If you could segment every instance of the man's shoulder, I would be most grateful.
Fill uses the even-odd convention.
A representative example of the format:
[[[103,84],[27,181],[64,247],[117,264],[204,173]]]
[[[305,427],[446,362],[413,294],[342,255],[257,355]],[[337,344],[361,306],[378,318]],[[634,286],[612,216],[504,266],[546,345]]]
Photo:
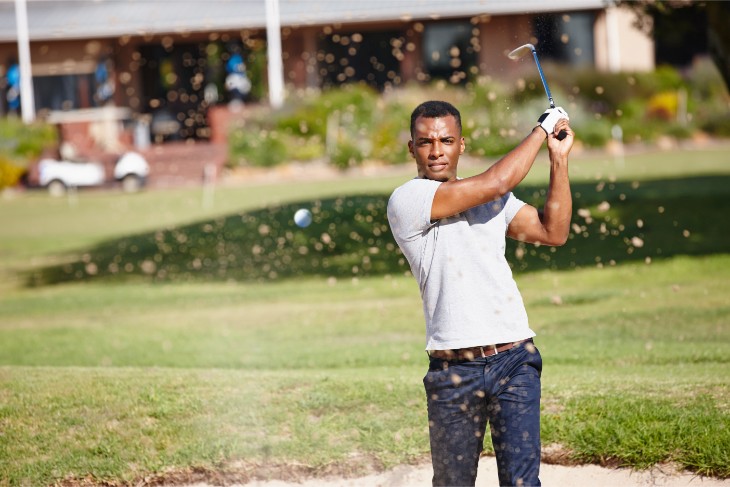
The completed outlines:
[[[436,181],[420,178],[415,178],[405,182],[394,190],[390,196],[388,203],[388,207],[391,211],[396,208],[410,207],[418,202],[420,202],[432,199],[440,183]]]
[[[426,191],[434,191],[442,182],[421,178],[414,178],[407,181],[396,188],[391,195],[391,199],[394,195],[406,193]]]

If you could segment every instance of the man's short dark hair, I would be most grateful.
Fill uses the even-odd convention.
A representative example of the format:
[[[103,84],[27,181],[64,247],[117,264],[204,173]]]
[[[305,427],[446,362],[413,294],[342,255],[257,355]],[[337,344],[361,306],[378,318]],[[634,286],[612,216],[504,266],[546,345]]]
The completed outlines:
[[[460,113],[456,107],[449,103],[444,101],[426,101],[415,108],[411,115],[410,128],[411,137],[413,137],[416,119],[420,117],[429,118],[437,118],[449,116],[453,116],[455,118],[457,126],[459,130],[459,135],[461,135],[462,126]]]

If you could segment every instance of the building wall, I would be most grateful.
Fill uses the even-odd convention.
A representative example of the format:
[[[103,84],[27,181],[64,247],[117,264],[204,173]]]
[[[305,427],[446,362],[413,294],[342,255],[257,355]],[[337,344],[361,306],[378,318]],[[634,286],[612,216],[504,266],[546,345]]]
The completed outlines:
[[[610,72],[631,71],[652,71],[655,67],[654,40],[634,26],[635,18],[635,13],[629,10],[616,7],[612,7],[599,13],[594,29],[596,67],[601,70]]]
[[[30,54],[32,62],[32,72],[34,76],[47,76],[69,74],[84,74],[93,73],[99,60],[105,56],[111,55],[114,51],[114,41],[110,39],[93,39],[89,40],[80,40],[68,41],[60,40],[32,42],[30,46]],[[11,61],[17,61],[18,56],[16,44],[2,44],[0,48],[0,64],[6,65]]]
[[[266,33],[262,30],[236,31],[148,36],[127,36],[115,39],[65,40],[36,41],[31,43],[31,56],[34,76],[48,76],[62,74],[92,74],[100,60],[108,56],[112,59],[113,70],[111,74],[117,83],[113,99],[114,105],[131,108],[136,114],[149,111],[144,99],[140,50],[149,45],[164,46],[173,49],[175,45],[214,41],[236,40],[246,42],[246,38],[264,39]],[[431,22],[393,20],[388,22],[315,26],[309,25],[282,28],[282,40],[285,82],[289,90],[322,87],[322,42],[326,37],[338,32],[349,35],[354,33],[398,32],[398,46],[391,46],[382,56],[395,56],[398,60],[398,82],[403,83],[424,81],[428,79],[425,73],[424,32]],[[476,66],[479,74],[499,79],[509,79],[535,67],[530,63],[510,61],[505,55],[513,49],[528,42],[540,47],[533,33],[533,14],[482,16],[459,20],[470,25],[476,38]],[[633,12],[615,7],[597,12],[593,31],[594,57],[597,68],[609,71],[650,70],[654,68],[653,41],[633,27]],[[11,43],[0,44],[0,75],[4,72],[1,68],[17,57],[17,47]]]
[[[527,43],[537,44],[537,40],[533,37],[531,25],[531,15],[512,15],[508,16],[484,17],[479,24],[480,30],[480,48],[479,67],[482,74],[497,78],[507,78],[524,69],[522,65],[509,60],[506,55],[517,47]]]

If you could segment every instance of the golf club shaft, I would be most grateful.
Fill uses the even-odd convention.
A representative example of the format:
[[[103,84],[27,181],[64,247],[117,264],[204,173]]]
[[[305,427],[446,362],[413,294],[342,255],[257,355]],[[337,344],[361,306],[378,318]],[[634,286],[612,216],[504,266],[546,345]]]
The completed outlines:
[[[543,85],[549,101],[550,108],[555,108],[555,104],[552,97],[538,58],[537,54],[535,49],[533,47],[532,53]]]
[[[532,53],[543,85],[549,101],[550,108],[555,108],[555,104],[550,91],[543,72],[535,49],[533,47]],[[562,140],[567,136],[567,132],[565,130],[561,130],[557,136],[557,140]]]

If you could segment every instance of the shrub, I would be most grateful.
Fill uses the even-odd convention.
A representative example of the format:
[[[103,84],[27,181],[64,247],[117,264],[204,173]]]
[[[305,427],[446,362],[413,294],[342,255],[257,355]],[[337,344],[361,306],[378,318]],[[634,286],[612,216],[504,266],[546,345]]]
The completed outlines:
[[[467,139],[467,146],[466,150],[468,153],[478,157],[504,155],[512,149],[519,143],[518,139],[512,138],[502,135],[494,134],[486,130],[485,131],[475,132],[473,136]]]
[[[408,107],[397,101],[387,102],[383,101],[373,113],[373,125],[370,140],[371,151],[369,157],[391,164],[400,164],[410,161],[408,150],[410,115],[412,108]]]
[[[664,65],[656,68],[654,71],[637,73],[633,75],[636,79],[637,92],[634,94],[643,97],[647,97],[659,92],[666,91],[675,91],[680,88],[686,86],[679,71],[671,66]]]
[[[57,132],[54,126],[41,122],[26,125],[19,119],[15,117],[0,118],[0,155],[8,157],[12,159],[22,159],[26,161],[37,157],[46,149],[53,146],[57,143]]]
[[[592,120],[587,123],[581,124],[580,129],[576,131],[576,137],[589,147],[603,147],[612,137],[612,126],[608,120],[602,119],[604,120]]]
[[[0,157],[0,190],[10,187],[16,186],[26,171],[25,169],[14,164],[10,161],[3,157]]]
[[[652,118],[656,118],[668,121],[676,119],[678,104],[678,95],[676,91],[663,91],[655,94],[650,97],[647,103],[647,115]]]
[[[730,137],[730,112],[726,112],[722,113],[715,113],[711,115],[705,120],[704,120],[700,126],[704,131],[712,135],[723,137]]]
[[[697,58],[693,64],[692,69],[688,71],[686,76],[688,85],[694,97],[700,100],[727,99],[728,95],[728,89],[716,65],[707,57],[703,58]]]
[[[676,139],[688,139],[692,137],[693,130],[690,126],[677,123],[671,123],[666,127],[665,134],[672,137]]]
[[[288,114],[279,116],[275,124],[278,129],[283,130],[287,129],[302,135],[327,137],[327,124],[332,114],[337,113],[342,114],[342,119],[347,119],[348,123],[356,127],[367,126],[371,120],[373,111],[378,102],[378,94],[371,88],[363,84],[349,84],[337,89],[331,89],[311,97],[305,100]]]
[[[536,73],[512,86],[486,76],[472,79],[465,85],[457,87],[444,82],[406,85],[380,93],[363,84],[350,84],[320,92],[308,92],[289,102],[282,110],[260,114],[246,121],[246,126],[231,133],[232,161],[261,165],[271,165],[288,160],[308,160],[326,156],[337,167],[349,167],[370,158],[392,164],[409,161],[407,146],[410,111],[419,103],[430,98],[450,101],[461,110],[463,134],[467,141],[467,153],[477,156],[495,156],[504,154],[516,146],[533,126],[537,117],[547,106],[542,84]],[[570,68],[549,64],[545,66],[556,103],[568,110],[578,138],[589,147],[602,147],[611,137],[611,129],[615,124],[622,127],[625,142],[650,142],[663,135],[687,139],[698,127],[713,135],[727,136],[730,131],[728,95],[719,74],[704,63],[697,63],[697,69],[684,74],[666,65],[647,73],[607,73],[581,68]],[[260,141],[253,141],[242,132],[259,135]]]
[[[622,120],[621,124],[623,131],[624,142],[628,143],[651,142],[656,140],[658,136],[663,134],[667,124],[663,122],[655,120],[640,119],[634,118],[627,118]]]
[[[237,165],[241,163],[241,159],[252,166],[267,167],[271,167],[279,164],[286,160],[287,156],[287,147],[280,134],[276,131],[268,130],[254,125],[245,130],[243,128],[233,131],[229,139],[231,154],[235,157]]]
[[[592,70],[580,70],[572,74],[568,73],[557,78],[564,81],[561,85],[563,89],[574,94],[591,106],[593,112],[610,115],[614,113],[622,103],[631,98],[636,92],[636,78],[630,73],[605,73]],[[573,86],[566,86],[565,82],[574,79]]]
[[[341,140],[336,146],[330,156],[330,161],[336,168],[345,169],[359,164],[363,161],[364,157],[363,153],[357,145],[348,140]]]

